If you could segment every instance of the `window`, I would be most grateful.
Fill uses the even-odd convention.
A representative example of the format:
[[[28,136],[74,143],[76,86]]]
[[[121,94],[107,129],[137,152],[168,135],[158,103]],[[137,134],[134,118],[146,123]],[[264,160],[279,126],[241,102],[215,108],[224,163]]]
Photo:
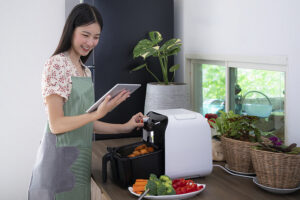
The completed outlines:
[[[194,78],[194,105],[195,111],[196,111],[204,115],[207,113],[218,113],[219,109],[225,111],[225,98],[226,92],[225,82],[226,68],[225,66],[209,64],[201,64],[195,63],[193,67],[194,67],[194,74],[193,72]]]
[[[194,110],[204,115],[207,113],[213,113],[220,114],[220,111],[227,111],[231,110],[238,114],[245,115],[251,115],[259,117],[257,125],[263,132],[271,132],[284,139],[285,103],[285,93],[286,57],[271,57],[264,58],[242,57],[229,57],[188,56],[186,61],[186,74],[185,81],[189,83],[192,96],[192,105]]]

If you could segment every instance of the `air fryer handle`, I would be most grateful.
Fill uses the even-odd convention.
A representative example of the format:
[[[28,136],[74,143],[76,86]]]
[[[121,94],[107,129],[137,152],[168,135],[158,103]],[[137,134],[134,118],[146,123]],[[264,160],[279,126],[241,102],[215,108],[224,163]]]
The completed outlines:
[[[110,161],[111,155],[112,154],[110,151],[109,153],[105,154],[102,159],[102,181],[105,183],[107,179],[107,162]]]

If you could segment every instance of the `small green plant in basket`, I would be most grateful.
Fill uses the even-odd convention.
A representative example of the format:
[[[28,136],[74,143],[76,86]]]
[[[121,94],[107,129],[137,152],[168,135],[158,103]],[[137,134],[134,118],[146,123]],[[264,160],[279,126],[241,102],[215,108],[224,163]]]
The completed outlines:
[[[255,145],[251,149],[251,159],[255,170],[258,183],[265,186],[275,188],[286,189],[290,189],[298,187],[300,183],[300,148],[294,143],[288,146],[284,145],[282,140],[277,137],[273,135],[266,135],[262,137],[262,141]]]
[[[253,148],[266,151],[282,153],[293,154],[300,154],[300,148],[299,146],[298,148],[296,143],[294,143],[288,146],[284,145],[282,140],[279,138],[275,136],[271,135],[272,136],[262,137],[262,141],[256,146],[253,147]]]
[[[261,141],[261,131],[255,127],[255,122],[259,119],[254,116],[240,115],[236,114],[232,111],[227,112],[220,111],[220,115],[217,119],[213,119],[215,123],[208,122],[217,129],[221,136],[221,141],[225,155],[226,160],[229,169],[239,172],[246,173],[255,173],[252,165],[250,151],[250,147],[257,144],[256,142]]]
[[[232,111],[226,112],[221,111],[220,110],[221,114],[218,118],[214,119],[211,119],[215,122],[209,122],[221,135],[225,137],[243,141],[256,142],[260,141],[261,135],[261,131],[257,128],[256,128],[254,124],[258,119],[258,117],[245,115],[243,116],[236,114]]]

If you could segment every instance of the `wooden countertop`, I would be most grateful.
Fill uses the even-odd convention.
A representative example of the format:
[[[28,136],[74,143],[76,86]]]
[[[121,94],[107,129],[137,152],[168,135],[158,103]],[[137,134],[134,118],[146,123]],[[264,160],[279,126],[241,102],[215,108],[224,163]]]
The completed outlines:
[[[203,192],[196,196],[190,199],[195,200],[218,200],[222,199],[227,200],[227,199],[234,200],[280,200],[284,199],[289,200],[300,200],[300,190],[291,194],[283,195],[279,195],[267,192],[261,189],[254,184],[250,178],[246,178],[234,176],[227,173],[218,167],[214,167],[212,174],[206,177],[194,179],[195,182],[199,183],[206,184],[206,188]],[[95,181],[97,185],[101,190],[103,194],[107,199],[116,200],[135,200],[138,198],[130,194],[128,190],[121,188],[112,182],[112,178],[110,172],[110,165],[108,165],[108,173],[107,182],[105,183],[102,182],[102,156],[107,153],[106,147],[116,147],[141,141],[141,138],[123,138],[125,139],[102,140],[93,142],[92,161],[92,174]],[[224,163],[213,163],[218,164],[224,165]]]

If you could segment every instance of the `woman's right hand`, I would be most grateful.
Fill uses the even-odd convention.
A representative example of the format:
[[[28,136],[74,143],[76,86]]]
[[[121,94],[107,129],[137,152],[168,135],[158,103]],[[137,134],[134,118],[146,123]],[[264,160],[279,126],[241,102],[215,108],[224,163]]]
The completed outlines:
[[[127,99],[129,96],[130,98],[130,92],[125,90],[124,90],[121,92],[116,96],[115,96],[112,100],[110,95],[107,96],[101,104],[100,104],[95,112],[97,120],[98,119],[103,118],[107,113],[111,111],[121,103]]]

